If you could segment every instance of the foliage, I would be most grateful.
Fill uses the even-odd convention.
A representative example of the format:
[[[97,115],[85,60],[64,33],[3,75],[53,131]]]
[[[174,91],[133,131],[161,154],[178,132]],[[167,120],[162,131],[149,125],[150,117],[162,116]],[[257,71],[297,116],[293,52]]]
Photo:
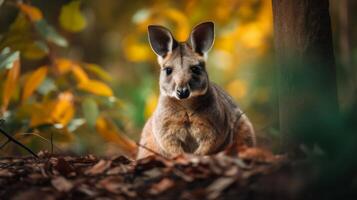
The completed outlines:
[[[40,9],[32,5],[20,3],[6,5],[16,7],[20,11],[4,37],[0,41],[1,52],[0,57],[0,76],[5,78],[0,80],[1,106],[1,117],[6,120],[6,128],[11,129],[14,137],[31,144],[37,137],[23,137],[24,133],[29,133],[33,136],[48,138],[48,134],[59,134],[54,138],[62,138],[55,141],[68,146],[73,142],[77,129],[84,125],[88,131],[97,129],[98,133],[110,142],[119,143],[119,147],[123,146],[124,153],[132,154],[135,149],[135,145],[119,131],[115,124],[110,122],[110,115],[106,116],[105,108],[109,108],[107,101],[118,110],[118,105],[112,89],[108,84],[113,78],[96,64],[82,62],[63,57],[56,56],[58,48],[68,46],[68,41],[53,27],[48,23]],[[85,29],[85,21],[79,11],[80,1],[75,1],[63,6],[59,20],[64,29],[73,32],[77,32]],[[28,60],[35,62],[41,60],[41,65],[32,67],[20,63],[23,59],[27,64]],[[43,148],[43,146],[31,145],[34,147]],[[75,23],[70,22],[74,17]]]
[[[1,38],[0,47],[4,51],[0,57],[1,81],[2,117],[6,119],[6,127],[25,143],[39,149],[44,148],[35,134],[48,139],[53,135],[58,146],[76,152],[90,151],[97,152],[110,151],[111,146],[102,146],[102,139],[115,143],[125,151],[135,146],[126,136],[137,139],[144,122],[152,113],[156,106],[158,95],[157,81],[158,77],[156,59],[147,42],[146,28],[148,24],[160,24],[170,27],[178,40],[186,40],[192,27],[203,20],[214,20],[216,25],[216,38],[215,45],[209,56],[208,67],[212,79],[224,87],[240,104],[257,125],[258,129],[262,129],[271,118],[273,98],[272,87],[268,86],[272,77],[259,75],[271,70],[270,55],[272,28],[271,6],[269,0],[253,1],[198,1],[166,2],[155,0],[154,4],[139,0],[133,8],[128,5],[119,5],[118,1],[109,1],[104,5],[94,1],[73,0],[66,3],[54,1],[52,6],[39,1],[33,0],[33,5],[8,1],[1,8],[14,7],[20,11]],[[258,67],[261,63],[253,60],[263,60],[265,67]],[[108,13],[119,13],[115,18]],[[91,60],[86,63],[80,60]]]
[[[90,0],[49,1],[37,0],[25,1],[33,4],[17,4],[15,0],[8,0],[0,6],[0,97],[2,112],[2,118],[6,119],[6,128],[22,141],[33,148],[42,149],[48,143],[33,134],[39,133],[42,137],[49,139],[52,133],[58,147],[62,149],[82,153],[94,152],[100,154],[110,154],[119,150],[109,143],[125,144],[120,140],[126,140],[124,136],[137,140],[145,122],[155,109],[159,93],[158,84],[159,69],[156,58],[147,41],[147,24],[159,24],[170,28],[178,40],[186,40],[193,26],[203,21],[209,20],[215,22],[215,43],[208,55],[207,67],[209,71],[210,79],[222,86],[234,99],[253,121],[260,145],[274,148],[280,144],[277,118],[278,114],[275,80],[274,54],[272,41],[273,33],[271,0],[247,0],[243,1],[231,0],[184,0],[180,1],[160,0],[145,1],[135,0],[125,3],[115,0],[100,1]],[[98,119],[103,119],[102,127],[116,127],[112,130],[99,132]],[[9,144],[5,152],[18,151]],[[338,8],[332,4],[332,9]]]

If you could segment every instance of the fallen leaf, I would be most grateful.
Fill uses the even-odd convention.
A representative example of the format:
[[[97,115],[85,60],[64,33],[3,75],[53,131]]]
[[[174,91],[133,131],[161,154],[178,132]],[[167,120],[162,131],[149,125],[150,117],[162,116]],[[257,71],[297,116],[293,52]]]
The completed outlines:
[[[98,186],[105,189],[110,192],[115,193],[119,193],[121,187],[123,183],[120,177],[107,177],[109,178],[105,178],[99,181]]]
[[[57,177],[55,177],[55,178],[51,180],[52,186],[58,190],[58,191],[63,192],[67,192],[71,190],[73,188],[73,184],[65,178],[61,176]]]
[[[10,177],[14,175],[14,174],[7,169],[0,169],[0,177]]]
[[[70,165],[65,159],[61,158],[59,158],[57,163],[54,167],[61,175],[66,176],[71,175],[75,175],[75,171],[73,167],[73,166]]]
[[[86,171],[85,174],[90,175],[95,175],[100,174],[104,172],[106,170],[111,166],[111,161],[101,160],[91,168]]]
[[[209,185],[207,189],[208,195],[208,199],[217,199],[223,191],[229,187],[230,185],[234,183],[236,179],[233,177],[223,177],[216,179],[214,182]]]
[[[280,156],[276,156],[269,151],[264,149],[258,148],[246,148],[239,151],[239,158],[240,158],[244,160],[249,160],[259,162],[271,163],[276,161],[280,160],[281,157]]]
[[[175,184],[173,180],[167,178],[163,178],[161,181],[153,185],[152,186],[149,191],[150,194],[157,195],[173,187]]]

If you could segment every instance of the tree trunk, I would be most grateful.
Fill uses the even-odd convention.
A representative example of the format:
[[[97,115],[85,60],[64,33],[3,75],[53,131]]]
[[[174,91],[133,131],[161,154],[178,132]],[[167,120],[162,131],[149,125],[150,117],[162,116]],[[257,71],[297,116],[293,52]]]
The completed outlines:
[[[315,143],[321,136],[322,132],[330,130],[329,122],[330,117],[337,116],[338,110],[336,76],[336,71],[332,40],[331,25],[329,13],[329,4],[328,0],[272,0],[273,6],[274,28],[275,45],[278,64],[279,86],[279,111],[280,131],[283,137],[283,142],[282,146],[284,150],[290,150],[295,149],[300,141]]]
[[[340,70],[342,74],[339,80],[343,85],[339,87],[340,93],[340,101],[342,110],[345,111],[350,110],[356,100],[356,85],[355,70],[352,63],[352,50],[351,46],[352,42],[350,38],[351,34],[351,28],[352,26],[350,22],[351,17],[350,14],[352,4],[351,4],[350,0],[340,0],[336,3],[336,7],[338,7],[339,43],[339,51],[340,63],[341,67]]]

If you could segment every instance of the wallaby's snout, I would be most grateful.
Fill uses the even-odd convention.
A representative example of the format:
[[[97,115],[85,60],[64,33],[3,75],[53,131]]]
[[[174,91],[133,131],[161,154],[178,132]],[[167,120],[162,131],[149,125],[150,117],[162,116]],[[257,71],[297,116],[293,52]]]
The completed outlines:
[[[189,88],[185,86],[183,87],[178,87],[178,89],[176,91],[177,97],[180,99],[185,99],[189,97],[190,93],[189,89],[187,89]]]
[[[148,28],[149,41],[153,51],[157,54],[159,63],[161,67],[160,80],[160,91],[161,95],[167,96],[181,100],[188,99],[205,94],[209,86],[209,81],[207,72],[205,66],[206,54],[213,44],[214,38],[214,26],[212,22],[207,22],[197,25],[192,31],[188,40],[184,42],[180,42],[176,41],[169,30],[164,27],[155,25],[150,25]]]

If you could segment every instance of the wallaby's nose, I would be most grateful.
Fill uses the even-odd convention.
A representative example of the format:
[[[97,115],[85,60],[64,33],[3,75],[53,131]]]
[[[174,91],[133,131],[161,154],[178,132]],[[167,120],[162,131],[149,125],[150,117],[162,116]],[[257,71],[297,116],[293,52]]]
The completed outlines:
[[[187,87],[181,87],[183,88],[178,88],[176,92],[178,97],[180,98],[178,99],[184,99],[188,97],[189,97],[190,93],[190,92]]]

